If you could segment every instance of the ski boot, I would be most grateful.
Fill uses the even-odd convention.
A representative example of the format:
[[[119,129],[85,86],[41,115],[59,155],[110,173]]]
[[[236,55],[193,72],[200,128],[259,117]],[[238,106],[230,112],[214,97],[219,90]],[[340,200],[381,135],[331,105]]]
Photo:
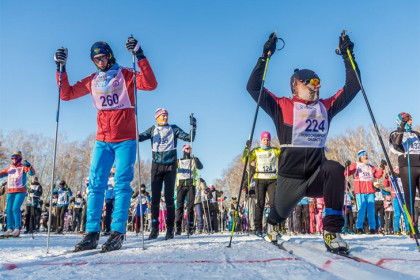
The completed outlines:
[[[173,239],[174,237],[174,228],[172,227],[168,227],[166,232],[165,239],[166,240]]]
[[[157,227],[152,227],[151,231],[148,238],[149,240],[156,239],[157,239],[157,238],[159,234],[159,228]]]
[[[401,231],[395,231],[395,235],[399,236],[403,236],[402,235]]]
[[[370,229],[369,234],[368,232],[369,235],[376,234],[376,231],[374,229]]]
[[[101,254],[102,253],[108,252],[110,251],[119,250],[122,246],[124,240],[125,234],[120,233],[115,231],[112,231],[108,239],[102,246]]]
[[[363,229],[356,229],[356,234],[364,234],[364,233]]]
[[[267,241],[272,243],[277,244],[278,239],[282,236],[281,235],[279,232],[279,227],[277,224],[276,226],[272,226],[272,230],[268,231],[266,236],[265,239]]]
[[[16,229],[11,233],[10,237],[16,237],[14,238],[19,237],[20,233],[20,229]]]
[[[193,235],[195,231],[194,227],[194,223],[190,223],[190,224],[188,228],[188,233],[189,235]]]
[[[412,234],[411,230],[406,230],[406,235],[410,237]]]
[[[109,236],[110,235],[110,231],[107,230],[105,231],[100,235],[105,236]]]
[[[180,236],[182,233],[182,229],[179,227],[177,227],[175,234],[176,236]]]
[[[341,237],[340,233],[337,233],[331,232],[324,230],[323,234],[324,242],[325,245],[328,251],[331,252],[338,254],[347,254],[349,250],[349,246],[348,245]]]
[[[81,251],[88,250],[96,249],[100,235],[100,232],[91,232],[84,234],[82,241],[77,244],[76,245],[74,251],[75,252]]]

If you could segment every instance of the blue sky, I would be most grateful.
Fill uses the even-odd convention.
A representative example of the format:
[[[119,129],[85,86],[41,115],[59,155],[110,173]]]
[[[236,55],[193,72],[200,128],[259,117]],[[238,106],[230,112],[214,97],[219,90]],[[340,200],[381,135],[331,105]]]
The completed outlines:
[[[71,84],[94,72],[95,68],[89,57],[90,46],[97,41],[109,42],[120,66],[132,67],[131,56],[125,49],[125,41],[132,34],[139,40],[155,72],[159,85],[154,92],[139,92],[139,130],[143,131],[155,123],[154,113],[157,108],[164,107],[169,111],[169,121],[188,131],[190,113],[194,113],[198,121],[198,132],[193,152],[205,164],[201,175],[210,183],[221,175],[223,169],[228,168],[233,158],[241,152],[250,132],[256,104],[246,91],[246,83],[269,34],[276,29],[286,43],[284,50],[275,53],[270,63],[265,86],[278,96],[290,96],[289,79],[295,68],[308,68],[317,72],[322,81],[321,98],[328,98],[344,85],[344,66],[341,58],[334,54],[340,32],[344,29],[351,30],[350,36],[355,45],[356,59],[360,67],[365,89],[378,123],[390,127],[394,127],[396,115],[402,111],[410,112],[414,119],[414,125],[418,124],[420,103],[419,87],[420,75],[420,5],[418,1],[343,1],[249,1],[245,0],[177,1],[7,1],[0,2],[0,128],[4,131],[22,129],[54,138],[57,91],[53,55],[57,48],[64,46],[69,49],[67,70]],[[69,140],[85,139],[90,133],[96,131],[96,113],[89,95],[77,100],[61,103],[59,132],[67,135]],[[329,135],[341,134],[348,128],[372,124],[361,94],[333,120]],[[256,127],[256,138],[264,129],[274,133],[274,126],[270,118],[261,110]],[[141,158],[151,158],[150,143],[141,143]]]

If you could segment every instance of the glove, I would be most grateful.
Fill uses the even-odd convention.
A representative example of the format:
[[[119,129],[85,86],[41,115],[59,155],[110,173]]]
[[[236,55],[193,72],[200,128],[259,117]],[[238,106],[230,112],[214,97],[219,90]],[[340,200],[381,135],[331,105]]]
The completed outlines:
[[[382,169],[386,168],[384,167],[387,166],[387,162],[386,161],[382,159],[380,164],[380,168]]]
[[[28,161],[24,160],[23,165],[29,168],[31,168],[31,165]]]
[[[345,164],[345,167],[349,167],[351,164],[351,163],[348,159]]]
[[[197,121],[195,117],[190,116],[190,126],[191,124],[194,128],[195,130],[197,122]]]
[[[350,40],[348,35],[343,36],[345,37],[340,36],[339,39],[339,44],[338,46],[341,54],[343,58],[347,58],[348,56],[347,50],[348,48],[353,57],[353,53],[354,43]]]
[[[246,143],[246,144],[245,148],[248,149],[250,149],[251,145],[251,141],[248,139]]]
[[[271,33],[268,40],[267,41],[264,45],[263,52],[263,57],[266,57],[271,56],[275,53],[277,40],[278,40],[276,35],[274,34],[276,33]],[[268,54],[269,50],[271,52],[269,56]]]
[[[62,66],[62,71],[65,72],[65,67],[68,55],[68,49],[63,47],[60,47],[56,52],[54,56],[54,61],[56,62],[57,68],[57,72],[60,72],[60,63]]]
[[[127,52],[128,51],[136,55],[137,59],[140,60],[144,58],[145,58],[143,51],[141,48],[140,44],[138,42],[134,37],[130,36],[127,40],[126,45]]]

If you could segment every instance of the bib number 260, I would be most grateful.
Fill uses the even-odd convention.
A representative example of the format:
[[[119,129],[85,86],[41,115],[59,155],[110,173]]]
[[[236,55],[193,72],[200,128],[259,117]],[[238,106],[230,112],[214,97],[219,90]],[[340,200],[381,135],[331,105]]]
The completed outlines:
[[[100,98],[102,101],[102,106],[104,107],[117,105],[119,101],[118,94],[113,94],[113,95],[101,96]]]
[[[325,120],[322,120],[319,124],[317,120],[313,119],[314,120],[308,119],[304,122],[306,122],[307,126],[305,130],[305,131],[310,132],[320,132],[318,131],[324,132],[325,128]]]

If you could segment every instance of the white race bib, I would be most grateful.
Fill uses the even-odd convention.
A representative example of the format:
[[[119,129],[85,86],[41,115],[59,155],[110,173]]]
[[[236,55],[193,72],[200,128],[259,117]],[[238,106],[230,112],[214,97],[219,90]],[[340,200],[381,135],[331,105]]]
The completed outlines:
[[[7,176],[8,182],[8,188],[13,189],[18,188],[22,188],[26,187],[23,184],[22,178],[23,176],[23,166],[19,167],[11,167],[8,172],[8,178]]]
[[[275,178],[276,176],[276,158],[275,153],[273,149],[267,150],[261,150],[260,149],[255,151],[256,156],[257,160],[256,169],[256,173],[258,173],[258,179],[266,179]]]
[[[114,110],[128,108],[134,108],[131,104],[126,86],[124,77],[122,73],[121,68],[115,70],[109,70],[105,72],[97,72],[94,77],[91,84],[91,90],[93,99],[93,103],[94,107],[98,110]]]
[[[193,170],[194,172],[195,166],[195,161],[191,159],[182,159],[178,160],[178,179],[183,180],[189,179],[193,179],[194,177]]]
[[[416,134],[411,132],[404,132],[402,143],[403,146],[406,153],[409,152],[409,154],[420,154],[420,141]]]
[[[373,173],[373,171],[370,165],[359,162],[357,162],[356,172],[354,173],[354,177],[355,179],[357,175],[359,177],[359,181],[363,181],[372,182],[374,178]]]
[[[163,152],[173,150],[175,149],[174,142],[174,135],[172,129],[170,125],[167,125],[163,126],[155,126],[152,137],[153,141],[152,147],[152,151],[157,152]]]
[[[308,105],[298,102],[294,102],[293,128],[292,141],[291,146],[298,147],[303,147],[320,148],[324,147],[325,143],[328,133],[328,115],[325,107],[320,101],[314,104]]]

